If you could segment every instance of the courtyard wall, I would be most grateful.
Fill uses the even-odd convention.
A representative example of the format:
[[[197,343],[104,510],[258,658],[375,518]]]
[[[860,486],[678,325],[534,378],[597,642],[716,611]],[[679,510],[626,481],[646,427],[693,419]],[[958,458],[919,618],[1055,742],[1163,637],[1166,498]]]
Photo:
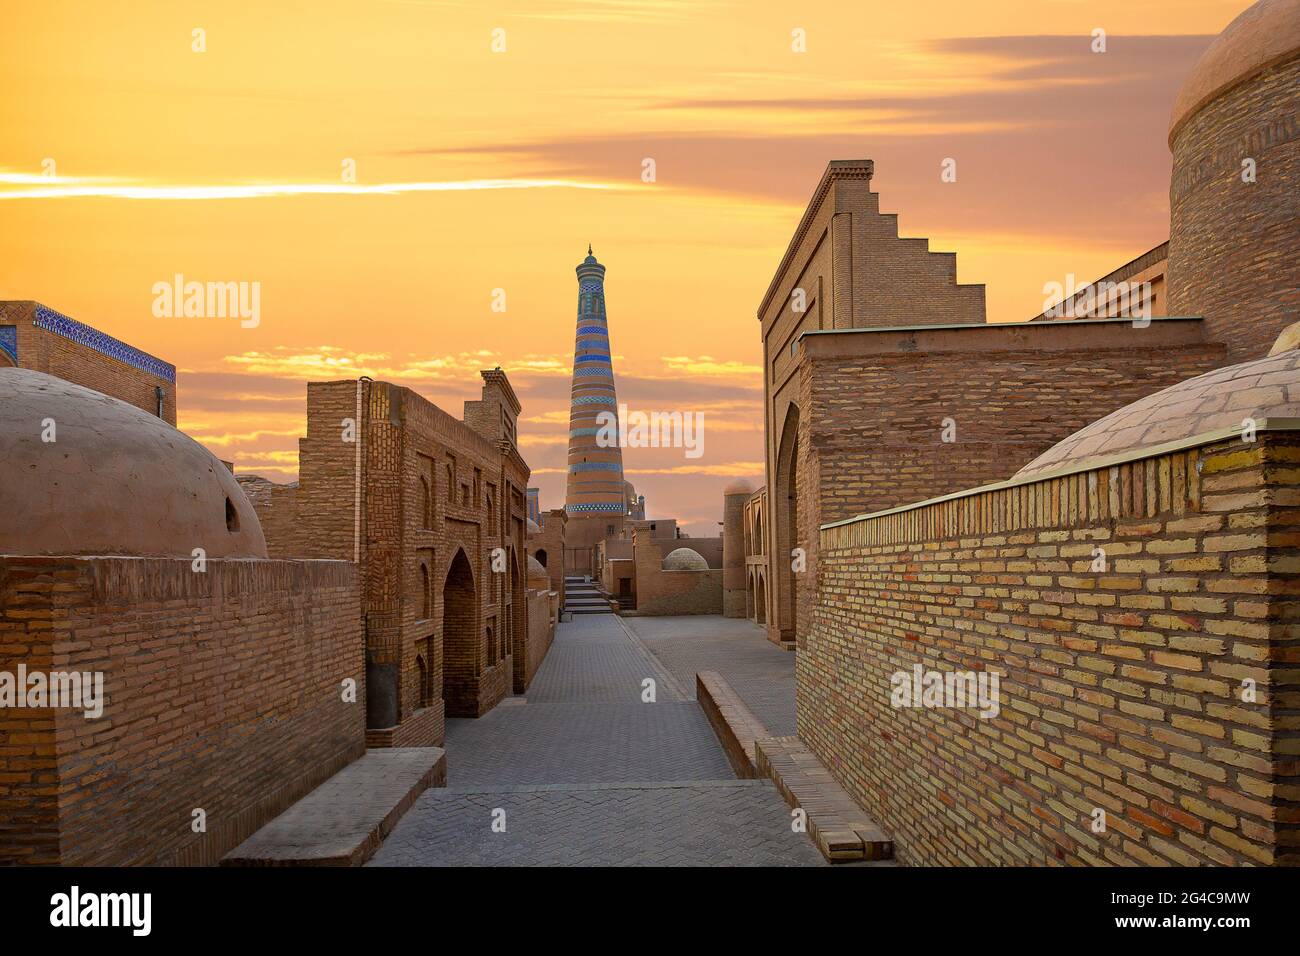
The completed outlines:
[[[1300,676],[1291,665],[1300,653],[1300,439],[1294,431],[1262,431],[1254,443],[1220,435],[1101,467],[991,486],[822,527],[817,611],[797,661],[798,733],[842,785],[893,837],[901,861],[927,865],[1140,864],[1167,865],[1296,863],[1300,832]],[[1000,674],[1000,711],[986,720],[972,710],[893,707],[891,678],[920,664],[927,671]],[[1097,809],[1105,811],[1105,832],[1091,829]]]

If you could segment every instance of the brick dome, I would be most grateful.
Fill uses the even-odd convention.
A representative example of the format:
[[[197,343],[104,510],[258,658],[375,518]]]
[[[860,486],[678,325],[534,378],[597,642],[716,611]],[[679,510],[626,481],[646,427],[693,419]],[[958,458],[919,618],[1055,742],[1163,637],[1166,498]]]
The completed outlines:
[[[1180,89],[1171,118],[1168,136],[1171,146],[1182,125],[1205,105],[1238,84],[1295,55],[1300,51],[1300,0],[1259,0],[1236,17],[1209,45]]]
[[[702,570],[708,568],[707,561],[697,552],[690,548],[682,547],[672,551],[663,559],[662,568],[666,570]]]
[[[1029,463],[1014,476],[1018,478],[1078,465],[1093,459],[1126,454],[1222,429],[1240,429],[1247,417],[1258,423],[1268,418],[1300,418],[1300,349],[1291,349],[1257,360],[1220,369],[1171,386],[1118,410],[1066,438]]]
[[[535,590],[550,590],[550,579],[547,569],[534,556],[530,555],[527,558],[527,582],[529,587]]]
[[[208,557],[267,557],[266,545],[257,515],[231,472],[205,448],[163,420],[123,401],[42,373],[18,368],[0,368],[0,487],[5,491],[0,516],[0,553],[22,554],[167,556],[191,558],[194,548],[203,548]],[[42,440],[51,420],[55,441]]]

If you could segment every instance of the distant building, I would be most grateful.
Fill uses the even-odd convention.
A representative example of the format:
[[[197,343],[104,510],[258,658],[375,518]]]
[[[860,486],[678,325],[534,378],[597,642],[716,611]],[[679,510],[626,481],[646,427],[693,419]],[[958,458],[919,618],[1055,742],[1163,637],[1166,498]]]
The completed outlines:
[[[529,640],[549,646],[550,628],[530,630],[525,538],[528,467],[516,449],[516,424],[521,408],[504,371],[483,371],[482,400],[466,402],[462,422],[408,388],[367,379],[308,384],[307,436],[300,441],[300,479],[295,485],[277,485],[254,475],[239,478],[258,511],[272,555],[347,559],[359,564],[366,629],[367,740],[370,746],[433,746],[443,742],[445,716],[481,716],[511,693],[525,691],[540,656]]]
[[[173,365],[35,301],[0,301],[0,368],[15,366],[45,373],[117,398],[176,425],[176,371]]]

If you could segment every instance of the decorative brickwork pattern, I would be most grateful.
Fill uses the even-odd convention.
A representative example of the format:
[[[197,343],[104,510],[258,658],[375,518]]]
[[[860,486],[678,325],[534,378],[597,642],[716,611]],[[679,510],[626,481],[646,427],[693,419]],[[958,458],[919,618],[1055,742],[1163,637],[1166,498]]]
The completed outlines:
[[[465,404],[465,421],[458,420],[408,388],[368,380],[309,384],[307,436],[300,441],[300,481],[283,487],[251,476],[241,480],[259,514],[271,555],[360,559],[369,674],[368,737],[371,746],[435,746],[444,742],[444,716],[481,716],[512,692],[525,690],[529,672],[522,659],[532,654],[523,568],[528,468],[513,444],[520,407],[503,371],[484,371],[483,399]],[[494,569],[493,551],[499,547],[506,559]],[[345,440],[351,421],[357,442]]]
[[[153,414],[159,414],[161,392],[161,417],[174,426],[176,422],[176,378],[174,366],[87,325],[30,300],[0,301],[0,351],[20,367],[49,374],[122,400]],[[12,333],[4,333],[4,327],[12,327]]]

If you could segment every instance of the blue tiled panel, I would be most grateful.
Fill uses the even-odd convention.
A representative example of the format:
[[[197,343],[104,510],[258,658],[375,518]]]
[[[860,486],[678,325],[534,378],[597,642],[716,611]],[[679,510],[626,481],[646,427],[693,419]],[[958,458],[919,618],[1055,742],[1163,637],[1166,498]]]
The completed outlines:
[[[566,504],[565,509],[567,513],[584,512],[611,513],[622,513],[624,507],[619,503],[580,503],[578,504]]]
[[[595,376],[612,377],[612,372],[607,363],[605,366],[598,368],[576,368],[573,373],[575,377],[588,377]]]
[[[575,472],[598,471],[622,471],[622,465],[617,462],[586,462],[569,465],[569,470],[571,473]]]
[[[16,326],[0,326],[0,350],[9,356],[16,366],[18,362],[17,351],[17,331]]]
[[[572,403],[578,405],[596,404],[601,405],[612,405],[616,404],[616,399],[612,396],[581,396],[573,399]]]
[[[175,367],[153,357],[114,338],[46,307],[38,305],[35,313],[34,326],[49,331],[174,384],[175,380]]]

